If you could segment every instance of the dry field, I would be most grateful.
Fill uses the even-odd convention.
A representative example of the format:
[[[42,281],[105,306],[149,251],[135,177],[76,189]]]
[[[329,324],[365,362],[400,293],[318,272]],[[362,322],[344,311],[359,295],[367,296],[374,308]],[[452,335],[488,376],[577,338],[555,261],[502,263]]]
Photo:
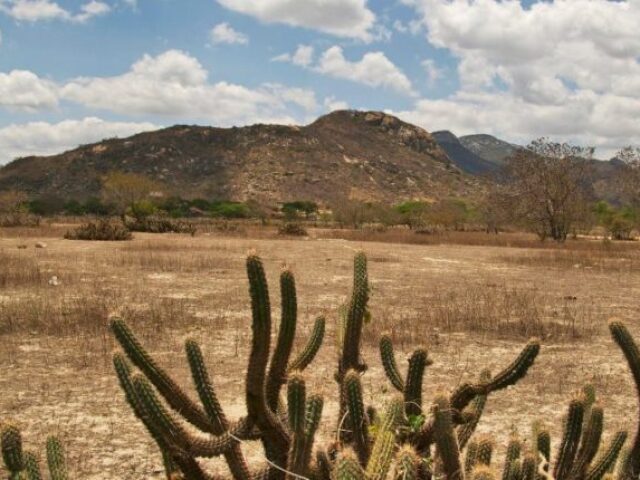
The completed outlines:
[[[391,243],[387,237],[378,242],[330,238],[331,232],[313,230],[309,239],[255,238],[207,233],[196,236],[137,234],[132,242],[88,242],[61,240],[64,227],[48,227],[0,232],[0,422],[10,419],[23,428],[28,447],[42,451],[47,434],[58,434],[67,448],[73,477],[87,479],[162,479],[160,454],[128,408],[110,366],[115,345],[106,327],[109,315],[124,316],[154,354],[192,392],[183,351],[184,339],[192,337],[202,344],[222,402],[230,418],[244,414],[243,383],[249,337],[249,305],[243,258],[249,249],[256,249],[265,260],[277,319],[279,268],[289,263],[296,274],[301,336],[308,332],[316,315],[326,314],[329,334],[313,367],[309,369],[309,390],[325,394],[325,439],[336,422],[335,351],[335,324],[339,308],[349,294],[353,252],[363,247],[369,258],[372,322],[366,326],[364,352],[369,369],[364,378],[367,398],[377,405],[391,392],[378,359],[377,341],[382,331],[392,332],[401,359],[419,345],[425,345],[436,363],[427,369],[425,387],[428,396],[476,375],[486,366],[496,371],[510,361],[529,335],[543,338],[543,352],[528,377],[516,386],[492,396],[478,430],[493,432],[500,442],[515,430],[526,436],[533,419],[542,418],[559,436],[560,422],[570,396],[586,382],[595,384],[605,407],[607,431],[635,427],[636,400],[623,358],[607,335],[606,322],[612,316],[624,320],[640,340],[640,244],[608,245],[593,241],[570,242],[566,248],[537,248],[537,243],[514,236],[499,237],[501,245],[482,245],[480,239],[454,242]],[[248,456],[258,462],[261,456],[257,445],[246,445]],[[33,248],[38,240],[47,243],[47,248]]]

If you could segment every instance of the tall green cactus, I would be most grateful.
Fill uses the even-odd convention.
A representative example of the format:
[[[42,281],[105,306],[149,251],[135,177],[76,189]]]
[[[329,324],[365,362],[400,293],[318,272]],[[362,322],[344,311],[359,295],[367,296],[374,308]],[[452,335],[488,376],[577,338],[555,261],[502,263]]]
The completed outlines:
[[[404,395],[406,414],[409,416],[416,416],[422,414],[422,393],[424,369],[433,362],[428,357],[426,349],[418,349],[411,355],[407,372],[406,380],[402,381],[396,362],[392,342],[390,336],[384,335],[380,341],[380,350],[381,360],[386,374],[393,386]]]
[[[281,275],[282,316],[275,348],[271,354],[271,311],[267,280],[261,260],[251,253],[246,262],[252,313],[252,342],[246,381],[246,400],[248,416],[235,424],[229,424],[218,400],[208,374],[200,348],[194,340],[187,340],[185,350],[200,403],[193,401],[171,377],[154,361],[124,322],[118,319],[112,320],[112,328],[125,353],[144,376],[133,375],[123,358],[117,353],[114,357],[114,366],[128,402],[154,438],[162,452],[168,466],[176,466],[186,478],[207,478],[197,461],[199,457],[224,456],[235,480],[247,480],[260,474],[264,471],[251,472],[238,442],[251,439],[261,439],[269,465],[266,472],[270,479],[281,479],[289,466],[301,476],[310,470],[314,437],[319,424],[323,403],[320,397],[312,396],[307,404],[305,400],[304,383],[294,370],[302,370],[310,364],[318,351],[324,335],[324,318],[317,319],[310,339],[299,356],[290,361],[297,323],[295,280],[290,270],[284,270]],[[289,381],[289,422],[283,422],[279,409],[280,390]],[[176,414],[200,430],[195,436],[181,426],[156,395],[156,390]],[[300,398],[297,406],[295,391]]]
[[[640,400],[640,350],[627,329],[623,324],[617,321],[612,321],[609,325],[610,332],[614,340],[622,351],[626,359],[634,380],[638,399]],[[640,422],[638,422],[636,433],[629,451],[628,459],[625,463],[624,469],[621,475],[624,480],[636,480],[640,475]]]

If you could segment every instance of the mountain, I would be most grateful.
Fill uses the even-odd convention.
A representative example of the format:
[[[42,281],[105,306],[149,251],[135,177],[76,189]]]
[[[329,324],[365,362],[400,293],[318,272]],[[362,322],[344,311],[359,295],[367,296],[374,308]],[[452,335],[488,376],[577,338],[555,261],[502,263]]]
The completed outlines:
[[[53,195],[64,198],[82,199],[99,194],[102,176],[109,171],[133,172],[145,175],[165,184],[170,194],[191,197],[245,201],[250,199],[267,204],[296,200],[312,200],[323,203],[332,203],[346,199],[394,202],[410,199],[472,196],[480,188],[478,180],[461,172],[450,160],[431,134],[423,129],[381,112],[345,111],[331,113],[306,126],[260,125],[228,128],[179,125],[122,139],[115,138],[84,146],[53,156],[20,158],[0,169],[0,189],[18,189],[34,195]]]
[[[496,164],[483,158],[479,155],[463,145],[460,140],[451,131],[439,131],[431,134],[438,144],[446,153],[453,163],[463,171],[473,175],[480,175],[489,173],[498,169]]]
[[[485,160],[499,166],[503,165],[505,160],[520,148],[519,146],[509,143],[487,134],[476,134],[474,135],[468,135],[459,137],[459,141],[464,147]]]

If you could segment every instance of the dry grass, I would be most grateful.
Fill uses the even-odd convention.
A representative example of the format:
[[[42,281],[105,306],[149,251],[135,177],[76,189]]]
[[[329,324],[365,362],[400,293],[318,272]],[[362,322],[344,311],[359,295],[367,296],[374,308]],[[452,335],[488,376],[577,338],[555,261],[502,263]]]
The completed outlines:
[[[372,322],[366,327],[363,355],[370,368],[364,378],[367,401],[379,404],[390,392],[381,368],[376,347],[381,331],[390,331],[396,341],[401,368],[407,368],[402,358],[419,345],[426,345],[436,363],[427,370],[426,399],[440,389],[449,389],[487,367],[497,371],[516,355],[525,338],[533,334],[544,339],[543,354],[529,376],[519,386],[492,397],[479,430],[495,432],[500,442],[515,428],[526,434],[532,419],[544,414],[556,436],[568,397],[587,380],[595,383],[606,409],[612,412],[624,411],[635,401],[623,359],[606,335],[606,320],[614,315],[627,323],[639,335],[637,293],[640,288],[640,271],[633,267],[614,268],[615,262],[635,262],[635,243],[600,252],[592,246],[600,242],[568,242],[566,246],[538,248],[431,244],[419,245],[324,239],[326,231],[310,230],[310,239],[277,239],[272,227],[254,237],[248,234],[256,225],[237,235],[206,232],[197,236],[137,234],[131,243],[66,241],[51,235],[51,225],[26,235],[0,237],[0,261],[9,267],[0,270],[0,362],[4,367],[0,382],[0,422],[10,416],[24,429],[29,447],[41,450],[46,434],[59,433],[67,447],[74,476],[89,479],[162,479],[158,451],[127,407],[110,366],[114,344],[106,326],[108,315],[124,315],[158,359],[192,393],[183,350],[184,340],[190,336],[201,343],[227,415],[233,419],[244,413],[243,386],[249,340],[249,305],[244,267],[245,252],[254,247],[264,259],[272,293],[273,317],[278,318],[278,274],[283,263],[290,264],[297,277],[301,343],[317,315],[325,314],[329,320],[327,338],[309,375],[309,391],[326,395],[325,424],[329,430],[337,419],[336,388],[331,379],[335,368],[335,321],[350,289],[353,252],[364,247],[370,260]],[[574,268],[570,263],[586,256],[604,268]],[[628,418],[611,413],[607,430],[624,427]],[[46,239],[46,249],[34,249],[34,243]],[[49,285],[52,276],[58,276],[59,286]],[[248,454],[255,460],[260,455],[252,450]]]

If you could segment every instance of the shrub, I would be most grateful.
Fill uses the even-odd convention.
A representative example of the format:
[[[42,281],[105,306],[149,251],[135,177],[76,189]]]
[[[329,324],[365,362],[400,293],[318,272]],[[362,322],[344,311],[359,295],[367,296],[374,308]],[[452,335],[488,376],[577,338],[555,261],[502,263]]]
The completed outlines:
[[[64,237],[65,239],[78,240],[107,241],[122,241],[132,239],[131,231],[121,223],[107,220],[99,220],[95,222],[89,222],[73,230],[68,231]]]
[[[304,236],[309,235],[307,231],[301,224],[292,222],[287,222],[279,227],[278,232],[280,235],[299,236]]]
[[[24,212],[12,212],[10,213],[6,213],[0,214],[0,227],[39,227],[41,219],[39,216]]]
[[[167,218],[155,217],[151,217],[147,218],[125,219],[125,226],[131,231],[137,232],[158,233],[187,233],[195,236],[197,229],[192,223]]]
[[[246,204],[238,202],[220,201],[218,202],[213,202],[210,207],[209,211],[213,217],[220,217],[230,219],[250,218],[250,210]]]

